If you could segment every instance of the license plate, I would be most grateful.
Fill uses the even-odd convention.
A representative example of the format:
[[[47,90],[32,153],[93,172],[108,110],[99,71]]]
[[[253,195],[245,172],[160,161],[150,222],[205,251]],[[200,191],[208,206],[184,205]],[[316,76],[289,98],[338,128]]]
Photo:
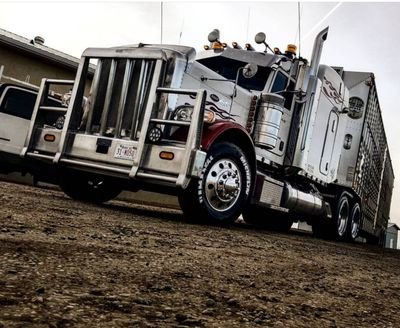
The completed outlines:
[[[130,160],[133,160],[135,155],[135,149],[134,147],[129,145],[128,145],[121,144],[117,145],[114,156],[114,158]]]

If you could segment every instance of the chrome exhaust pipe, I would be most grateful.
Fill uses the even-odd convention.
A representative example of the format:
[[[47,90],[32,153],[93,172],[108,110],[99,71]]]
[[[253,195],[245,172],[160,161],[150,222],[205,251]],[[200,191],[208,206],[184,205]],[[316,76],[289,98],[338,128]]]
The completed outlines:
[[[326,214],[326,207],[325,203],[322,198],[317,195],[303,192],[293,187],[289,183],[285,182],[285,189],[283,197],[283,206],[294,212],[311,215],[312,216],[317,216]]]
[[[319,33],[316,37],[314,42],[312,54],[311,58],[309,76],[313,76],[317,75],[318,68],[323,48],[324,41],[326,40],[328,35],[329,27],[326,27],[325,29],[320,32]]]

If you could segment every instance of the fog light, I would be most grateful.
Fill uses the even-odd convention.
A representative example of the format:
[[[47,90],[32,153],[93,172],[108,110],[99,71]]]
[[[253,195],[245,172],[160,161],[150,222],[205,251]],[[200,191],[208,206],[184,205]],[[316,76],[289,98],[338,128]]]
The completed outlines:
[[[149,130],[148,137],[149,141],[154,142],[152,143],[156,143],[161,140],[162,134],[162,133],[161,129],[157,127],[154,127]]]

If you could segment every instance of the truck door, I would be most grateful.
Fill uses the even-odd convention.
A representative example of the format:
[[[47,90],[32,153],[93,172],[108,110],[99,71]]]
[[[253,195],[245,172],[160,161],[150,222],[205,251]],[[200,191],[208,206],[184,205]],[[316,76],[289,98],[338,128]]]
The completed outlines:
[[[13,86],[6,86],[0,96],[0,151],[9,153],[19,155],[23,146],[29,129],[30,121],[36,99],[36,92]]]
[[[326,127],[323,146],[322,151],[320,165],[320,172],[325,175],[328,175],[330,168],[330,164],[331,160],[336,137],[337,128],[339,117],[334,107],[329,114],[328,121]]]

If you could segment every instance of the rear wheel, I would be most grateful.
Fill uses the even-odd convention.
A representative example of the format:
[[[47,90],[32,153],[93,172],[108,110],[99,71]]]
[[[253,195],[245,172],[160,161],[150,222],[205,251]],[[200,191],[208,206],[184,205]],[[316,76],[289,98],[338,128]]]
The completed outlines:
[[[346,194],[342,193],[337,204],[337,208],[334,214],[335,216],[336,229],[334,231],[335,237],[340,240],[344,240],[346,238],[348,231],[349,224],[350,208],[348,197],[347,198]]]
[[[349,233],[349,225],[350,207],[348,198],[346,194],[343,192],[333,206],[333,218],[329,220],[327,219],[315,219],[315,221],[312,225],[313,230],[313,234],[317,237],[328,239],[345,240]]]
[[[203,168],[202,173],[200,178],[192,181],[187,189],[181,192],[178,196],[179,202],[185,217],[188,221],[195,222],[205,222],[210,221],[214,223],[223,224],[231,223],[237,219],[246,203],[250,194],[251,186],[251,173],[249,163],[244,153],[240,148],[233,144],[228,142],[222,142],[214,145],[209,152]]]
[[[74,199],[86,202],[96,203],[100,204],[115,198],[122,190],[114,180],[93,174],[70,171],[62,175],[60,183],[61,188],[65,194]]]
[[[351,241],[355,241],[355,240],[359,235],[361,220],[361,211],[359,203],[354,203],[351,210],[349,222],[349,240]]]

